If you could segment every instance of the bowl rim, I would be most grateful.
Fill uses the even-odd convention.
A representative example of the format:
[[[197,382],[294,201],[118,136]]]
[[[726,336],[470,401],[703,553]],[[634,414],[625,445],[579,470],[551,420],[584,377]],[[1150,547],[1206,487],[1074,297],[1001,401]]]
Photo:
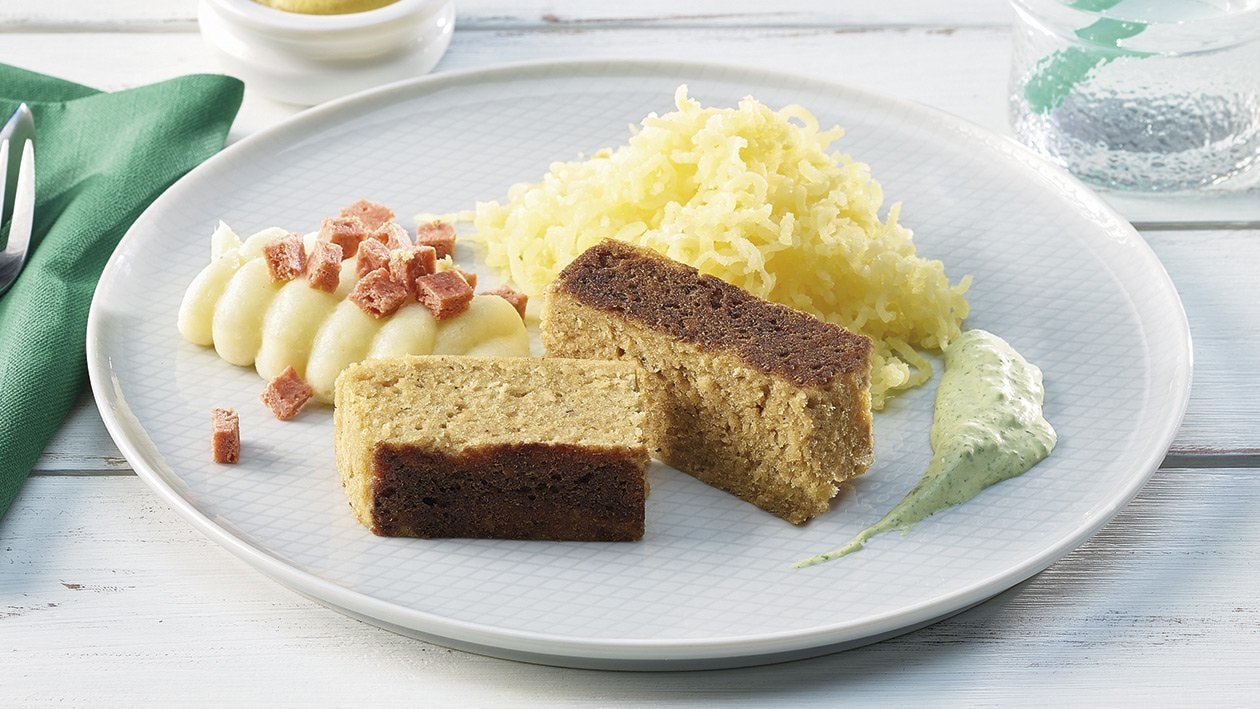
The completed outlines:
[[[201,0],[202,4],[212,9],[229,22],[261,32],[299,33],[314,32],[327,32],[331,30],[353,30],[383,26],[418,15],[428,14],[447,4],[451,0],[396,0],[382,7],[365,11],[341,14],[305,14],[281,10],[264,5],[254,0]]]

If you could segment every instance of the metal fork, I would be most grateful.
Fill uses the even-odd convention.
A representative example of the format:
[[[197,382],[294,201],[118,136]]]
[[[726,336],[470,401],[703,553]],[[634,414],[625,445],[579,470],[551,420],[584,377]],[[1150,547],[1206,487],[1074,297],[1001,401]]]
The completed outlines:
[[[23,103],[0,130],[0,226],[7,218],[10,222],[8,238],[3,252],[0,252],[0,295],[4,294],[16,279],[26,260],[32,230],[35,199],[34,150],[35,128],[32,113]],[[18,152],[11,154],[11,145],[16,145]]]

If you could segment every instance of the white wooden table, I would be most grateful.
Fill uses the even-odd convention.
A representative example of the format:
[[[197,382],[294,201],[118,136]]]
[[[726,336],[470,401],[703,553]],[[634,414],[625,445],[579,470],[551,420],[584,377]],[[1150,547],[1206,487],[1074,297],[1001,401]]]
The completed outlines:
[[[339,615],[274,584],[201,536],[149,492],[111,443],[88,395],[63,426],[0,527],[0,704],[55,703],[127,705],[184,701],[327,704],[358,702],[448,705],[688,704],[726,700],[752,705],[939,704],[1260,704],[1260,342],[1260,301],[1253,292],[1260,261],[1260,191],[1153,200],[1113,196],[1112,201],[1142,231],[1171,273],[1188,311],[1195,343],[1195,386],[1188,416],[1163,466],[1136,500],[1094,539],[1048,570],[969,612],[912,634],[842,654],[770,667],[698,673],[644,674],[579,671],[520,664],[461,653],[407,639]],[[621,56],[723,60],[822,76],[935,106],[1004,133],[1009,12],[1001,0],[828,2],[731,0],[703,3],[530,0],[458,0],[458,32],[439,71],[534,58]],[[0,60],[108,90],[215,68],[197,34],[194,0],[4,0],[0,5]],[[232,139],[272,125],[296,111],[248,93]]]

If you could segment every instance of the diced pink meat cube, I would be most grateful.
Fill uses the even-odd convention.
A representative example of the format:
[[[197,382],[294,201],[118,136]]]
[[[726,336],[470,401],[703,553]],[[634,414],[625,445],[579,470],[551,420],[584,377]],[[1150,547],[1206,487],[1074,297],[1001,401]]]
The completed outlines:
[[[371,232],[367,237],[381,242],[392,250],[412,247],[410,235],[405,228],[394,222],[386,222]]]
[[[454,225],[440,221],[435,221],[430,223],[420,224],[417,228],[416,244],[432,246],[437,252],[438,259],[453,255],[456,234]]]
[[[359,244],[356,256],[356,272],[361,277],[378,269],[389,265],[391,253],[388,247],[383,243],[374,239],[365,239]]]
[[[263,254],[269,269],[272,282],[281,282],[291,280],[304,273],[306,268],[306,256],[302,238],[296,234],[289,234],[266,244],[263,248]]]
[[[408,289],[391,278],[388,268],[380,268],[369,273],[358,281],[348,298],[369,315],[377,319],[393,315],[404,303],[408,295]]]
[[[363,223],[358,217],[342,217],[323,219],[317,240],[329,241],[338,245],[342,248],[343,259],[356,252],[359,244],[366,236],[368,232]]]
[[[239,462],[240,452],[240,430],[238,413],[234,409],[216,407],[211,410],[212,426],[211,449],[213,462],[223,464],[234,464]]]
[[[312,387],[299,377],[293,367],[289,366],[278,376],[271,381],[263,391],[260,397],[262,401],[273,413],[278,420],[289,420],[296,416],[313,395]]]
[[[405,249],[395,250],[390,253],[389,266],[391,277],[397,282],[406,286],[410,295],[419,300],[417,283],[419,278],[433,272],[436,268],[436,258],[435,251],[432,247],[424,246],[416,246]]]
[[[306,274],[309,286],[330,293],[335,292],[340,282],[341,263],[343,255],[341,247],[337,244],[330,241],[316,241],[308,258]]]
[[[473,289],[453,270],[425,275],[419,278],[417,282],[420,303],[425,306],[436,319],[443,320],[460,314],[468,307],[473,297]]]
[[[361,220],[368,231],[373,231],[383,224],[394,219],[395,215],[391,209],[383,204],[364,199],[360,199],[340,210],[339,216],[346,217],[356,217]]]

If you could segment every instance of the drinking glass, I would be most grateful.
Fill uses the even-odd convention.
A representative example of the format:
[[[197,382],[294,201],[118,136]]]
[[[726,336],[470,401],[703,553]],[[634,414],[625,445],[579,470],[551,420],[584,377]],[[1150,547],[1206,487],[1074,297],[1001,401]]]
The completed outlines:
[[[1260,162],[1260,0],[1011,0],[1016,14],[1009,108],[1012,128],[1021,141],[1089,183],[1109,188],[1149,191],[1179,190],[1228,183]]]

